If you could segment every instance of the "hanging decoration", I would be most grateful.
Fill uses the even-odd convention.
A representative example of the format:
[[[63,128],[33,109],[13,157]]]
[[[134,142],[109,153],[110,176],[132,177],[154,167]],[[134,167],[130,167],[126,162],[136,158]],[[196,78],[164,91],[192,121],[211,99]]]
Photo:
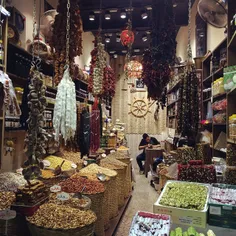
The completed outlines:
[[[169,81],[171,72],[170,67],[175,61],[176,43],[175,39],[176,37],[176,29],[173,11],[172,0],[153,0],[152,9],[152,29],[150,50],[146,50],[144,54],[142,63],[143,65],[143,73],[142,77],[148,89],[148,97],[156,101],[157,101],[158,109],[161,105],[162,109],[166,106],[166,87]]]
[[[124,69],[126,72],[127,70],[128,76],[127,74],[129,80],[130,79],[141,79],[142,77],[143,67],[141,63],[135,60],[131,60],[131,61],[125,64]]]
[[[26,148],[25,152],[27,159],[24,163],[22,173],[24,177],[28,182],[30,187],[30,181],[31,179],[39,177],[40,173],[40,167],[44,167],[40,159],[46,154],[46,151],[47,133],[43,128],[45,124],[45,122],[43,114],[46,108],[47,104],[45,94],[46,88],[43,84],[43,78],[41,73],[39,71],[41,61],[38,54],[36,59],[35,54],[34,45],[33,43],[32,60],[32,66],[29,75],[30,79],[28,99],[29,116],[27,120],[28,127],[27,134],[25,141]],[[34,0],[33,7],[33,38],[35,38],[36,26],[36,0]],[[40,26],[39,24],[37,31],[39,33]],[[41,12],[41,7],[40,7],[38,12]],[[41,1],[39,5],[41,6]]]
[[[114,97],[115,93],[115,84],[116,82],[115,73],[114,71],[109,65],[105,67],[104,72],[103,89],[103,93],[102,97],[106,99]]]
[[[61,80],[63,76],[64,71],[64,67],[66,63],[66,33],[65,28],[66,30],[67,20],[68,16],[66,11],[67,7],[67,0],[59,0],[57,8],[58,13],[55,18],[55,21],[53,25],[53,34],[52,39],[49,45],[56,50],[53,55],[54,59],[54,64],[55,72],[54,81],[57,86]],[[82,22],[78,2],[77,0],[71,0],[70,15],[71,15],[70,20],[71,30],[70,41],[69,64],[70,76],[73,76],[75,67],[74,62],[74,57],[82,55]]]
[[[76,104],[76,98],[75,85],[70,76],[69,70],[70,60],[69,56],[70,50],[70,43],[72,39],[70,37],[71,28],[70,11],[71,6],[70,5],[70,0],[66,0],[68,1],[67,6],[67,13],[66,36],[65,34],[66,42],[66,49],[65,56],[66,60],[65,69],[63,77],[58,86],[58,92],[57,90],[56,100],[54,108],[53,124],[55,132],[55,140],[59,141],[59,135],[61,134],[65,141],[69,140],[74,137],[76,129],[77,124],[76,123],[77,119]]]
[[[199,105],[198,80],[195,67],[192,62],[192,58],[191,41],[190,42],[191,34],[191,0],[189,0],[189,10],[188,33],[188,47],[187,45],[188,62],[185,71],[184,77],[181,82],[180,91],[180,99],[178,104],[179,108],[178,107],[179,112],[177,118],[177,132],[181,135],[190,138],[196,137],[198,131],[199,115]]]
[[[121,42],[123,46],[128,47],[132,46],[132,45],[134,42],[135,37],[133,32],[132,29],[132,24],[130,20],[129,20],[128,24],[127,29],[126,29],[122,31],[120,36]]]

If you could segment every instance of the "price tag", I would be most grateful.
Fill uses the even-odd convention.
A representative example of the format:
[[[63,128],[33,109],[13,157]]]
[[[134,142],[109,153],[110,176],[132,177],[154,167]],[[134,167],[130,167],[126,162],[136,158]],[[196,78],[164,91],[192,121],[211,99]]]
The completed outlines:
[[[70,199],[70,195],[68,193],[62,192],[57,194],[57,199],[62,201],[66,201]]]
[[[50,161],[46,160],[44,160],[42,161],[45,167],[49,167],[51,165]]]
[[[106,154],[103,153],[101,156],[104,158],[106,157]]]
[[[53,185],[55,186],[50,187],[50,191],[54,193],[62,191],[61,190],[61,186],[57,185]]]
[[[88,164],[88,162],[86,161],[84,161],[84,165],[87,166]]]
[[[77,165],[73,163],[71,165],[72,168],[76,169],[77,167]]]
[[[216,215],[221,216],[221,207],[218,207],[210,206],[210,214],[212,215]]]
[[[110,153],[115,153],[116,151],[115,150],[111,150]]]
[[[0,219],[3,220],[10,220],[15,218],[16,216],[16,211],[8,209],[6,210],[0,211]]]

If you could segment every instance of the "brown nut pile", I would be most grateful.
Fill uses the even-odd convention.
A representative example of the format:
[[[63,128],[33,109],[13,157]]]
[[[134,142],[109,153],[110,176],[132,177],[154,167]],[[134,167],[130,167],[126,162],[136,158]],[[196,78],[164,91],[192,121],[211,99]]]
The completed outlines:
[[[31,223],[37,226],[52,229],[62,229],[66,230],[70,229],[81,228],[87,225],[89,225],[95,222],[97,218],[94,212],[90,210],[84,211],[69,207],[65,205],[59,205],[51,203],[47,203],[40,206],[40,207],[32,217],[28,217],[27,220]]]
[[[92,180],[77,176],[77,177],[70,178],[60,183],[59,184],[64,192],[71,193],[81,193],[84,187],[85,187],[84,191],[82,192],[85,194],[94,194],[101,193],[105,191],[104,185],[101,183],[97,181]]]
[[[83,160],[81,158],[81,154],[78,152],[72,152],[64,150],[63,153],[63,158],[76,164],[79,165],[83,164]]]
[[[81,209],[85,207],[89,204],[89,199],[85,198],[73,198],[74,194],[70,194],[70,199],[64,202],[61,201],[57,199],[57,193],[54,193],[50,194],[50,197],[48,203],[52,203],[60,205],[66,205],[70,207],[75,208]]]
[[[103,163],[110,164],[115,166],[124,168],[127,167],[127,164],[124,163],[118,160],[113,156],[109,155],[109,156],[102,160],[101,159],[101,163]]]
[[[57,8],[58,13],[55,18],[55,21],[53,25],[53,35],[51,43],[50,41],[50,46],[55,49],[54,58],[54,62],[55,74],[54,78],[56,85],[61,81],[64,72],[64,68],[66,61],[66,34],[67,12],[67,0],[59,0]],[[71,0],[70,3],[70,47],[69,58],[70,74],[72,78],[74,74],[74,57],[82,55],[82,21],[80,15],[79,5],[77,0]]]
[[[0,192],[0,210],[4,210],[9,208],[13,203],[14,201],[15,203],[15,194],[12,192]]]

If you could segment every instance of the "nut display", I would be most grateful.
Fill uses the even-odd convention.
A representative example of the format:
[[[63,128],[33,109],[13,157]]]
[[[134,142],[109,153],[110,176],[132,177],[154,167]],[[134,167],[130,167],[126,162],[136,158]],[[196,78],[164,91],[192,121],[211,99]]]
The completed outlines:
[[[0,191],[12,191],[16,192],[18,187],[26,184],[26,180],[24,179],[23,175],[15,173],[10,172],[0,173]]]
[[[207,187],[200,184],[189,183],[185,182],[172,182],[167,184],[165,187],[164,192],[160,200],[160,205],[175,207],[187,209],[198,210],[202,211],[205,207],[206,202],[208,193],[208,189]]]
[[[70,207],[79,209],[83,210],[85,208],[89,207],[91,200],[87,197],[82,196],[82,198],[76,198],[74,195],[76,194],[70,194],[70,199],[64,202],[61,201],[57,199],[57,193],[52,193],[50,195],[48,203],[52,203],[60,205],[62,205],[66,206],[66,205]]]
[[[64,150],[63,153],[63,158],[76,164],[78,165],[76,166],[80,165],[83,165],[83,160],[81,158],[81,154],[78,152],[72,152]]]
[[[80,193],[83,191],[84,194],[94,194],[101,193],[105,191],[104,185],[98,181],[88,179],[78,176],[72,176],[72,177],[60,183],[59,184],[64,192],[71,193]]]
[[[56,156],[51,156],[53,155],[47,157],[43,160],[46,160],[50,162],[50,164],[49,168],[54,169],[62,164],[63,161],[65,161],[62,166],[62,171],[68,171],[72,169],[71,165],[74,163],[72,162]]]
[[[15,199],[15,194],[12,192],[0,192],[0,211],[3,210],[10,208],[10,206],[14,203]]]
[[[46,88],[43,84],[43,78],[41,73],[33,66],[30,71],[30,75],[31,81],[29,87],[28,101],[29,113],[29,117],[27,121],[28,125],[28,133],[25,141],[27,148],[26,154],[28,159],[24,164],[24,169],[22,173],[27,181],[40,175],[40,167],[39,169],[40,162],[40,158],[47,153],[46,151],[47,133],[43,128],[45,126],[44,113],[47,104],[45,94]]]
[[[41,170],[41,177],[44,179],[48,179],[56,177],[55,176],[55,175],[52,170]]]
[[[66,205],[59,205],[51,203],[47,203],[40,206],[40,207],[32,217],[28,217],[27,220],[31,223],[37,226],[38,226],[51,229],[62,229],[66,230],[70,229],[81,228],[87,225],[89,225],[95,222],[96,221],[96,217],[95,213],[90,210],[84,211],[69,207]]]
[[[171,231],[170,236],[204,236],[206,235],[202,233],[198,233],[194,227],[190,227],[186,230],[188,231],[183,232],[182,228],[180,227],[176,228],[176,229]],[[207,235],[208,236],[215,236],[214,232],[212,230],[208,230]]]

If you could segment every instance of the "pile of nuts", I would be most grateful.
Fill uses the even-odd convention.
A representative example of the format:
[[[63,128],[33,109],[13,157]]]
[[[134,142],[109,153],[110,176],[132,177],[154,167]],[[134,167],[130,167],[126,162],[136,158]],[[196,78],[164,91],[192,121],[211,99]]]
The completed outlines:
[[[10,208],[10,207],[13,203],[14,201],[15,203],[15,194],[12,192],[0,192],[0,210],[4,210]]]
[[[49,168],[55,169],[56,167],[61,165],[64,160],[65,159],[55,156],[49,156],[44,159],[45,160],[46,160],[50,162],[50,164]],[[72,169],[72,166],[71,166],[73,163],[67,160],[66,159],[62,167],[62,171],[68,171]]]
[[[98,164],[90,164],[90,165],[84,168],[80,171],[80,174],[98,174],[100,173],[110,177],[113,177],[117,175],[117,172],[97,165]]]
[[[78,152],[71,152],[64,150],[63,153],[63,158],[76,164],[79,165],[83,164],[83,160],[81,158],[81,154]]]
[[[57,193],[53,193],[49,195],[51,196],[50,197],[48,203],[52,203],[60,205],[66,205],[73,208],[81,209],[81,210],[85,208],[86,208],[86,207],[89,203],[89,201],[90,199],[86,197],[86,198],[84,197],[80,198],[76,198],[75,199],[74,194],[70,194],[70,199],[64,202],[61,201],[57,199]]]
[[[162,197],[159,202],[161,205],[175,207],[187,209],[198,210],[204,210],[206,203],[208,193],[208,189],[207,187],[200,184],[189,183],[185,182],[171,182],[173,183],[168,183],[165,187]]]
[[[66,230],[70,229],[81,228],[85,226],[89,225],[95,222],[97,218],[96,217],[95,213],[90,210],[84,211],[79,210],[74,208],[71,208],[65,205],[59,205],[51,203],[47,203],[40,206],[40,207],[32,217],[28,217],[27,220],[31,223],[37,226],[52,229],[62,229]]]
[[[56,177],[55,176],[52,170],[47,170],[43,169],[42,171],[41,169],[41,177],[44,179],[48,179]]]
[[[94,194],[101,193],[105,191],[104,185],[98,181],[95,181],[81,177],[77,176],[77,177],[70,178],[58,184],[61,186],[62,191],[69,193],[81,193],[83,189],[83,192],[85,194]]]

